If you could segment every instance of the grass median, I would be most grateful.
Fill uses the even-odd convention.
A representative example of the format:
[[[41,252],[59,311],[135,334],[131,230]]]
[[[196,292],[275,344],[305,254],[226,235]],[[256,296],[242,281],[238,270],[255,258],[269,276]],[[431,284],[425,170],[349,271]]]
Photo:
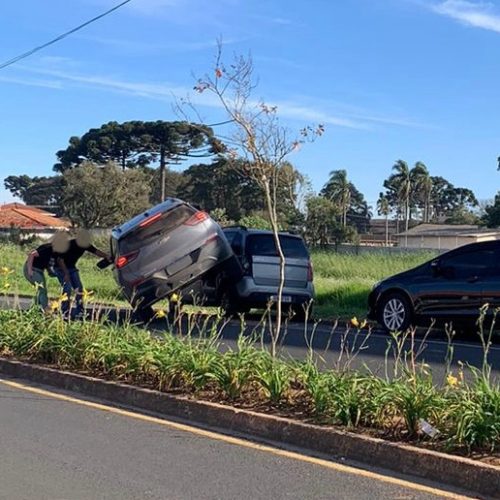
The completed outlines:
[[[322,319],[335,319],[339,317],[362,317],[366,312],[368,294],[374,283],[395,273],[409,269],[430,259],[436,254],[430,252],[404,253],[395,254],[379,252],[373,254],[365,253],[358,255],[336,253],[331,251],[312,251],[312,258],[314,269],[314,282],[316,290],[315,317]],[[120,292],[109,269],[100,270],[95,267],[97,259],[91,256],[84,256],[79,262],[82,280],[86,289],[92,292],[93,300],[112,304],[126,304],[120,296]],[[14,294],[33,295],[33,287],[23,278],[22,267],[26,258],[26,250],[14,245],[0,244],[0,268],[4,267],[12,271],[8,281],[9,287],[8,291]],[[60,288],[56,279],[48,278],[49,295],[54,298],[59,296]]]

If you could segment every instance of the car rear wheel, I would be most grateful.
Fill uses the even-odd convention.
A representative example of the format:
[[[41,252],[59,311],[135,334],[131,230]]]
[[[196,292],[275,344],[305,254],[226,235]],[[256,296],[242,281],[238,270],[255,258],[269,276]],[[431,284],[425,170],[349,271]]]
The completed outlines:
[[[412,322],[412,310],[408,300],[402,293],[391,293],[381,298],[379,309],[379,322],[387,331],[392,332],[398,331],[401,332],[406,331],[410,326]]]
[[[137,307],[134,312],[134,317],[136,321],[143,323],[148,323],[152,321],[154,319],[155,313],[154,309],[150,306],[147,306],[143,307]]]

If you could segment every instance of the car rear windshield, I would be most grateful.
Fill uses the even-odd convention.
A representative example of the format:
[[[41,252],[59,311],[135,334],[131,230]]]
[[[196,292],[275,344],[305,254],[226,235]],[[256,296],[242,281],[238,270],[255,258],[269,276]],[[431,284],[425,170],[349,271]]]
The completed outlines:
[[[151,242],[156,238],[162,236],[178,227],[188,220],[195,212],[194,209],[186,205],[181,205],[162,214],[162,216],[153,222],[142,227],[139,226],[120,240],[120,254],[125,254],[134,251]]]
[[[259,234],[257,235],[250,235],[247,237],[246,250],[247,255],[272,256],[278,256],[273,235],[271,234]],[[280,235],[280,240],[283,251],[286,258],[310,258],[306,247],[302,239],[290,236]]]

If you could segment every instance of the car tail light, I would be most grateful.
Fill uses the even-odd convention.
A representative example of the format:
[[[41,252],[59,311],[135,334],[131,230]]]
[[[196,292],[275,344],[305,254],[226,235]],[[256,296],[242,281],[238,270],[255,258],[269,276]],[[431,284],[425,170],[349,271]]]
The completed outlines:
[[[159,219],[163,216],[163,213],[160,212],[142,221],[138,226],[142,228],[145,227],[151,224]]]
[[[198,224],[204,221],[209,217],[207,213],[203,211],[198,211],[190,217],[185,223],[184,221],[184,225],[193,226]]]
[[[311,261],[309,261],[308,270],[307,280],[310,282],[314,281],[313,280],[313,266]]]
[[[116,269],[120,269],[124,267],[134,260],[135,260],[139,253],[138,251],[120,256],[116,259],[115,263]]]

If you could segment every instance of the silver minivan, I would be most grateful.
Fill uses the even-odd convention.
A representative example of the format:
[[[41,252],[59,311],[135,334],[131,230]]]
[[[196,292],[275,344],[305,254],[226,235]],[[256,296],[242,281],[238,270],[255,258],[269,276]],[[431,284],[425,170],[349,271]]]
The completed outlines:
[[[222,305],[228,313],[246,312],[251,308],[266,308],[271,302],[276,302],[280,277],[280,261],[276,248],[273,233],[270,231],[251,229],[239,226],[224,228],[223,232],[240,262],[243,270],[243,276],[227,290],[222,299]],[[291,309],[295,314],[295,319],[304,319],[306,307],[311,313],[311,304],[314,297],[313,270],[309,252],[302,238],[298,235],[282,232],[279,236],[285,259],[285,281],[282,296],[282,303],[286,310]]]

